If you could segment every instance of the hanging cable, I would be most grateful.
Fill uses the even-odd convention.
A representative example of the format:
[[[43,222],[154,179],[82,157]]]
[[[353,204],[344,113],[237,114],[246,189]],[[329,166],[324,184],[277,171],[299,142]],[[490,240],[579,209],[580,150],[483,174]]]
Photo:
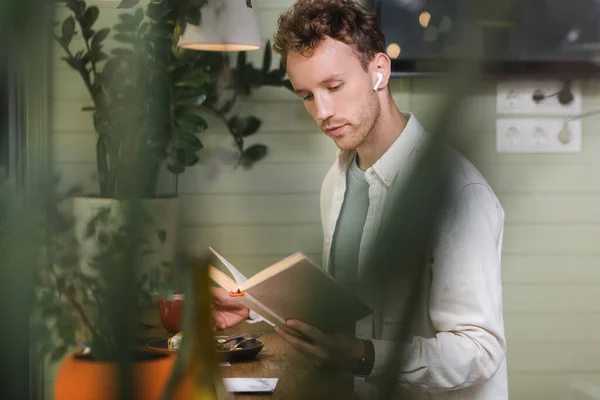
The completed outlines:
[[[571,81],[565,81],[561,89],[553,94],[548,95],[544,94],[542,90],[535,90],[533,94],[533,98],[534,102],[539,103],[544,100],[553,97],[557,97],[560,104],[566,105],[572,102],[574,98],[571,89]]]
[[[570,142],[571,138],[571,132],[568,125],[571,121],[584,118],[585,117],[593,115],[600,114],[600,109],[595,109],[567,118],[564,122],[563,127],[560,132],[558,137],[561,142],[566,144]]]

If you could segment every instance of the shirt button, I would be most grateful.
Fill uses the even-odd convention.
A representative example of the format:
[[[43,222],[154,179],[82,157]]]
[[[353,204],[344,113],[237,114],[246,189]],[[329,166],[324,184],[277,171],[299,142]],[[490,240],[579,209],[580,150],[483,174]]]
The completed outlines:
[[[342,201],[342,195],[337,195],[336,197],[336,201]]]

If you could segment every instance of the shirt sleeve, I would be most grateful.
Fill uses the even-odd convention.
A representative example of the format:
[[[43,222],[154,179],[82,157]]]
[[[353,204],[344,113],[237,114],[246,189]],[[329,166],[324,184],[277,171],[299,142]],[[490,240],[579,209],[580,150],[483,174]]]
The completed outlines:
[[[429,311],[430,320],[438,333],[432,338],[414,337],[404,346],[397,378],[399,384],[412,390],[429,391],[451,390],[471,386],[490,379],[502,365],[506,350],[503,321],[501,277],[501,254],[504,220],[504,211],[489,187],[479,183],[466,185],[458,195],[449,215],[442,224],[434,255]],[[375,351],[375,362],[373,370],[367,380],[375,380],[382,375],[395,343],[389,341],[373,340]]]

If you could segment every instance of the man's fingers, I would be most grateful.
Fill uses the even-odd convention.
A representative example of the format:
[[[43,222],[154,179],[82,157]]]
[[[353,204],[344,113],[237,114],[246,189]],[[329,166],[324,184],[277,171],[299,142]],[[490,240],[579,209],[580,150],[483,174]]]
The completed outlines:
[[[222,330],[227,328],[228,327],[228,323],[226,315],[224,315],[221,313],[213,313],[213,323],[215,327],[219,330]]]
[[[221,288],[211,287],[210,289],[213,296],[219,298],[221,298],[225,296],[226,295],[226,291],[225,290]]]
[[[222,309],[241,310],[247,308],[238,301],[234,300],[226,291],[220,292],[213,292],[213,296],[211,304],[215,308]]]
[[[219,329],[220,329],[220,325],[222,325],[222,322],[220,316],[217,314],[213,314],[213,319],[212,317],[213,323],[214,328]]]
[[[312,355],[312,356],[323,359],[324,357],[324,352],[317,346],[309,343],[291,334],[280,328],[275,328],[276,332],[285,340],[298,350],[306,354]]]
[[[325,339],[325,335],[318,329],[310,325],[298,320],[291,319],[286,321],[286,325],[292,328],[302,334],[317,341],[322,341]]]
[[[229,292],[222,288],[218,288],[212,287],[211,290],[212,295],[213,299],[213,302],[218,303],[230,305],[231,303],[238,304],[240,303],[234,301],[229,295]]]

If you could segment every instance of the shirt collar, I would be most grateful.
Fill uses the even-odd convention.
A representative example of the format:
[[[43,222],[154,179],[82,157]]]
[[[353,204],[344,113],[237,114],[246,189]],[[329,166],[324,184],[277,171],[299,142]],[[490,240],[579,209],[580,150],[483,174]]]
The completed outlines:
[[[371,169],[379,178],[387,188],[392,182],[397,174],[408,160],[411,154],[419,144],[425,135],[424,129],[412,113],[404,113],[408,120],[406,125],[402,132],[385,153],[381,156],[377,162],[366,171],[367,175]],[[338,166],[340,173],[345,174],[350,163],[354,158],[356,151],[345,151],[339,150],[337,158]]]

